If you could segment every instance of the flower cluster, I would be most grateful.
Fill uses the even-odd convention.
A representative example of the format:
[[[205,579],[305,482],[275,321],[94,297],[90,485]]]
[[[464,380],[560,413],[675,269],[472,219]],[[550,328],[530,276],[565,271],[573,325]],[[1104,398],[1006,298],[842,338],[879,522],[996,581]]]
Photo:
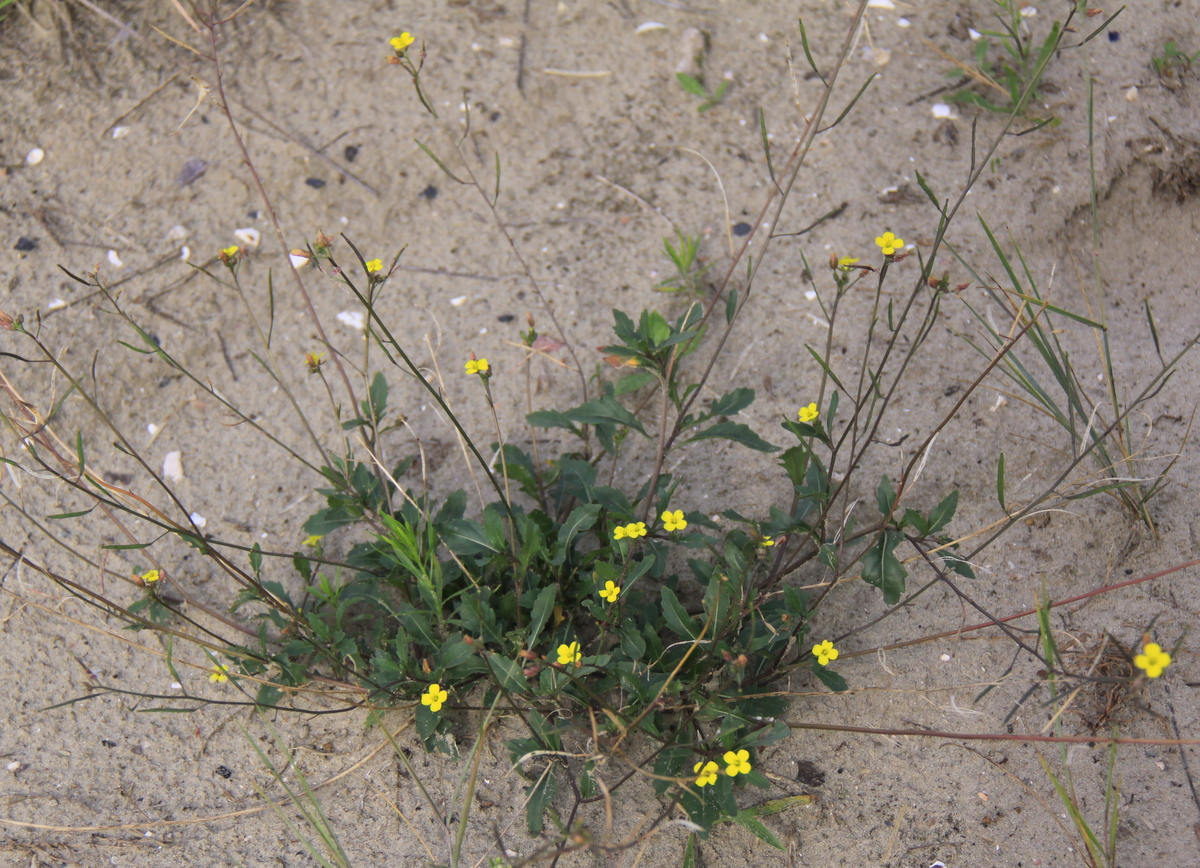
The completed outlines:
[[[631,539],[635,539],[639,537],[646,536],[648,532],[646,527],[645,522],[638,522],[616,527],[614,531],[614,540],[619,540],[627,538]]]

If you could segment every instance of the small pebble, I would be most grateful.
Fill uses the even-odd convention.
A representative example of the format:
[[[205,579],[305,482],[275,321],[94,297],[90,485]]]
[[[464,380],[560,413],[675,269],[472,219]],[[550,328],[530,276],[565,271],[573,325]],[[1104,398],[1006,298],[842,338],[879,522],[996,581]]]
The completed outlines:
[[[37,241],[24,236],[19,237],[14,247],[14,249],[20,252],[29,252],[35,249],[37,245]]]
[[[354,145],[347,145],[344,150],[344,157],[347,162],[354,162],[359,153],[359,147]]]
[[[428,200],[432,200],[436,198],[439,192],[435,185],[431,184],[424,189],[421,194],[423,196]]]
[[[506,36],[501,36],[497,38],[497,44],[501,47],[511,48],[517,46],[517,41],[515,38]]]
[[[258,219],[261,213],[257,210],[252,210],[247,212],[247,217],[250,219]]]
[[[115,126],[112,131],[112,138],[117,139],[121,138],[132,132],[132,128],[128,126]]]
[[[896,20],[897,26],[903,28],[907,28],[911,26],[911,21],[906,18],[902,17]]]
[[[933,117],[942,119],[955,117],[951,107],[948,104],[938,103],[932,106],[931,110]]]
[[[880,9],[895,9],[895,3],[891,0],[868,0],[868,7]]]
[[[460,306],[467,301],[467,296],[458,296],[450,299],[450,304],[456,307]]]
[[[124,264],[120,257],[115,250],[111,249],[107,251],[107,259],[110,264],[118,268],[123,267]]]
[[[13,772],[18,771],[21,767],[21,763],[18,761],[14,761],[6,764],[6,770]]]
[[[50,311],[58,310],[67,307],[67,302],[60,298],[55,298],[48,304],[47,309]]]
[[[194,512],[190,514],[190,518],[197,528],[204,529],[207,524],[207,519],[203,516]]]
[[[1129,87],[1124,94],[1125,100],[1132,102],[1137,100],[1139,95],[1138,87],[1135,85]]]
[[[321,189],[326,183],[323,179],[317,178],[306,178],[305,184],[315,189]]]
[[[498,321],[502,323],[509,323],[515,320],[515,316],[511,314],[502,314],[497,317]]]
[[[1115,31],[1109,31],[1107,35],[1109,41],[1112,43],[1119,42],[1120,36],[1119,32]]]
[[[234,236],[244,245],[251,248],[258,248],[261,238],[259,231],[254,228],[242,228],[234,231]]]
[[[732,231],[735,236],[743,237],[749,234],[752,228],[751,225],[745,222],[739,222],[732,227]]]
[[[188,246],[185,245],[181,247],[180,254],[180,259],[186,262],[190,259],[191,250]]]
[[[45,157],[44,149],[36,147],[29,151],[26,157],[26,163],[31,166],[35,166],[42,162]]]
[[[163,477],[170,481],[176,482],[184,479],[181,456],[182,457],[181,451],[171,451],[165,456],[163,466]]]
[[[176,183],[180,186],[187,186],[191,184],[205,173],[209,165],[207,162],[197,157],[192,157],[185,161],[185,162],[176,179]]]

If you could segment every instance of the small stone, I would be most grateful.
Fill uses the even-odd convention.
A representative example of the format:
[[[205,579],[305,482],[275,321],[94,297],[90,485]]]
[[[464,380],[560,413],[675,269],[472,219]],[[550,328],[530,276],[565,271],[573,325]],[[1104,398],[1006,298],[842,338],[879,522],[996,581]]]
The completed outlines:
[[[190,514],[191,520],[197,528],[204,529],[207,524],[207,518],[197,513],[194,512]]]
[[[423,196],[428,200],[432,200],[436,198],[439,192],[437,187],[431,184],[424,189],[421,194]]]
[[[171,451],[165,456],[163,466],[163,477],[174,482],[182,481],[184,477],[181,458],[182,454],[180,451]]]
[[[318,178],[307,178],[304,183],[314,189],[319,189],[325,186],[326,182],[322,179]]]
[[[66,301],[60,298],[55,298],[48,304],[47,309],[49,311],[54,311],[66,308],[68,304]]]
[[[41,163],[45,157],[45,151],[41,148],[35,147],[29,151],[26,157],[26,163],[31,166],[35,166]]]
[[[359,153],[359,147],[354,145],[349,145],[345,147],[343,154],[346,162],[354,162]]]
[[[112,138],[116,139],[124,137],[132,132],[132,128],[128,126],[115,126],[112,131]]]
[[[37,240],[22,236],[17,241],[13,248],[20,252],[29,252],[35,249],[37,245]]]
[[[467,296],[463,295],[465,296],[460,296],[450,299],[450,305],[457,307],[463,305],[467,300]]]
[[[185,161],[176,179],[176,183],[180,186],[187,186],[191,184],[203,175],[206,171],[209,165],[207,162],[197,157],[192,157]]]
[[[502,314],[497,317],[498,321],[502,323],[509,323],[515,320],[515,316],[511,314]]]
[[[107,252],[107,259],[109,263],[115,267],[119,268],[123,267],[124,264],[117,252],[110,248]]]
[[[735,236],[743,237],[749,234],[752,228],[751,225],[745,222],[739,222],[732,227],[732,231]]]

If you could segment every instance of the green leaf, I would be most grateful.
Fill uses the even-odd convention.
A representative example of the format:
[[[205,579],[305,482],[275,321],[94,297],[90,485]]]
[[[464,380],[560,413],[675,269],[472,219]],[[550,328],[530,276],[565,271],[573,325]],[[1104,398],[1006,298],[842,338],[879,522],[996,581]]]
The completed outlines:
[[[566,415],[559,411],[553,410],[543,410],[530,413],[526,416],[527,423],[533,427],[548,428],[565,428],[578,436],[582,436],[581,432]]]
[[[957,509],[959,493],[956,489],[945,497],[930,514],[927,534],[936,533],[952,520]]]
[[[47,520],[57,520],[66,519],[83,516],[88,514],[96,508],[100,504],[96,504],[86,510],[74,512],[56,514],[47,516]]]
[[[559,530],[558,543],[564,551],[568,550],[577,535],[593,527],[600,513],[602,506],[598,503],[591,503],[578,507],[573,510]]]
[[[681,868],[697,868],[696,853],[696,844],[697,836],[694,832],[688,835],[681,864]]]
[[[474,656],[474,648],[465,641],[461,639],[444,644],[436,656],[436,667],[444,671],[449,670],[464,663]]]
[[[844,692],[848,690],[848,685],[845,679],[836,671],[818,665],[813,670],[821,682],[832,691],[837,692]]]
[[[798,22],[801,35],[803,51],[810,67],[826,87],[828,87],[827,82],[818,69],[811,53],[805,27],[801,18]]]
[[[645,435],[642,425],[630,411],[621,405],[613,398],[607,395],[600,398],[590,401],[563,414],[569,420],[585,424],[614,424],[628,427]]]
[[[260,546],[257,542],[253,545],[248,557],[252,570],[257,575],[261,572],[262,560],[262,551]]]
[[[895,505],[896,496],[890,480],[888,476],[885,474],[881,476],[881,480],[876,492],[877,502],[877,507],[882,516],[888,517],[893,513]]]
[[[1007,513],[1007,509],[1005,505],[1005,463],[1004,454],[1000,453],[997,464],[996,486],[998,501],[1001,509]]]
[[[487,661],[502,688],[511,693],[520,694],[524,693],[526,689],[526,683],[519,664],[515,661],[504,657],[499,654],[493,653],[487,655]]]
[[[746,811],[739,811],[732,821],[742,826],[766,843],[780,850],[786,850],[785,846],[758,820]]]
[[[528,643],[530,647],[534,645],[539,635],[547,622],[552,611],[557,592],[557,585],[549,585],[540,591],[533,605],[529,630]]]
[[[732,288],[727,295],[725,310],[725,316],[728,324],[732,322],[737,310],[738,293],[736,288]]]
[[[706,99],[707,95],[702,84],[694,77],[685,73],[679,72],[676,77],[682,88],[689,94]]]
[[[618,397],[649,385],[657,381],[657,377],[652,371],[640,371],[624,377],[617,381],[613,391],[614,397]]]
[[[527,824],[530,833],[534,835],[540,835],[544,826],[543,820],[546,809],[557,789],[557,765],[551,764],[543,775],[537,782],[526,789],[528,799],[526,807]]]
[[[418,732],[422,740],[428,745],[435,734],[441,718],[439,713],[432,712],[427,705],[417,704],[415,711],[415,718]]]
[[[316,511],[305,523],[302,528],[307,535],[324,536],[339,528],[355,523],[357,519],[344,507],[332,507]]]
[[[708,409],[706,416],[735,415],[754,401],[756,393],[753,389],[742,387],[734,390],[715,401]]]
[[[503,547],[502,543],[498,547],[485,531],[484,527],[477,521],[464,519],[458,519],[446,523],[442,533],[445,544],[456,554],[467,555],[489,552],[494,553],[500,551]]]
[[[897,604],[905,589],[906,570],[902,563],[894,556],[894,549],[903,539],[903,534],[896,531],[884,531],[864,554],[862,560],[862,578],[870,584],[880,588],[883,593],[884,601],[889,606]]]
[[[727,439],[761,452],[772,452],[777,451],[781,448],[762,439],[745,424],[726,421],[717,423],[693,436],[689,442],[693,442],[704,439],[716,438]]]
[[[696,622],[686,611],[671,588],[664,585],[661,589],[662,611],[668,627],[679,636],[686,639],[694,639],[700,634],[700,627]]]

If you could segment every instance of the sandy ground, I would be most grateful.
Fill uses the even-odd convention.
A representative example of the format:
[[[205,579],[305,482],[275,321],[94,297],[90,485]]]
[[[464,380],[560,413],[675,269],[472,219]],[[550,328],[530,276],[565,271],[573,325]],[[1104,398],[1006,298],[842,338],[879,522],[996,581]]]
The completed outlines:
[[[345,230],[370,258],[408,247],[381,309],[422,363],[443,366],[449,395],[472,430],[488,431],[478,396],[455,375],[469,350],[494,360],[502,426],[520,441],[525,407],[517,335],[528,310],[547,323],[474,191],[449,182],[412,141],[445,148],[399,71],[386,65],[386,37],[408,28],[430,46],[426,75],[438,109],[456,124],[467,87],[474,132],[466,147],[485,171],[498,150],[504,165],[500,212],[589,368],[599,362],[614,307],[681,312],[684,300],[651,291],[667,272],[660,239],[675,227],[705,236],[703,252],[719,273],[730,262],[722,191],[701,153],[719,173],[734,224],[756,220],[769,184],[756,125],[762,106],[777,154],[789,152],[818,93],[800,55],[793,2],[701,3],[453,0],[252,4],[220,45],[232,106],[290,245]],[[181,261],[206,262],[246,227],[264,236],[242,273],[261,312],[270,268],[276,273],[275,346],[286,355],[304,406],[328,421],[322,392],[303,373],[301,353],[318,348],[255,189],[217,109],[205,103],[181,126],[212,68],[152,29],[200,44],[169,3],[99,3],[134,33],[73,3],[38,1],[0,25],[0,287],[0,309],[32,320],[75,373],[94,371],[97,400],[156,469],[170,450],[182,452],[181,500],[223,538],[291,551],[318,484],[184,379],[117,344],[130,330],[55,268],[101,269],[131,313],[172,352],[296,448],[307,448],[287,405],[250,355],[256,336],[238,299]],[[69,599],[28,569],[6,568],[0,611],[0,816],[0,863],[18,865],[315,865],[282,821],[268,811],[207,819],[262,807],[251,781],[273,786],[247,739],[279,755],[260,719],[216,705],[190,715],[143,713],[148,706],[113,696],[48,710],[102,682],[157,694],[170,692],[162,646]],[[965,257],[996,273],[973,212],[1019,244],[1042,288],[1075,309],[1091,243],[1086,77],[1095,76],[1095,146],[1103,272],[1118,380],[1139,389],[1158,365],[1142,302],[1153,307],[1165,356],[1200,331],[1193,255],[1200,232],[1200,72],[1166,88],[1148,65],[1168,37],[1197,50],[1200,33],[1185,4],[1153,1],[1129,8],[1105,35],[1049,64],[1047,104],[1062,126],[1005,142],[949,237]],[[777,240],[714,388],[748,385],[759,391],[747,421],[768,437],[777,417],[808,401],[818,373],[802,346],[825,341],[816,302],[805,297],[800,249],[818,266],[829,254],[871,256],[884,228],[926,246],[937,219],[914,182],[918,169],[941,196],[954,195],[970,168],[972,110],[934,117],[948,63],[933,51],[970,59],[970,27],[986,27],[989,3],[897,3],[872,10],[833,104],[840,107],[872,71],[880,75],[847,120],[817,142],[778,228],[794,232],[845,203],[843,211],[802,238]],[[783,793],[816,793],[817,804],[766,821],[789,849],[778,853],[737,827],[723,827],[701,846],[702,865],[1064,866],[1081,864],[1034,748],[1016,743],[802,732],[763,754]],[[1028,609],[1040,589],[1059,599],[1187,562],[1197,549],[1196,451],[1189,442],[1154,510],[1157,540],[1104,498],[1087,499],[1007,534],[982,556],[972,595],[996,614]],[[1022,657],[1000,687],[976,705],[970,700],[1012,663],[1012,644],[989,631],[841,662],[854,691],[838,697],[798,679],[793,721],[994,734],[1038,672]],[[278,718],[276,725],[315,782],[362,763],[323,791],[322,802],[355,865],[421,865],[447,858],[428,811],[380,733],[349,714]],[[1197,576],[1192,568],[1055,611],[1060,637],[1090,648],[1105,630],[1132,646],[1150,622],[1164,647],[1184,638],[1176,663],[1128,715],[1122,736],[1200,738],[1194,685]],[[1036,491],[1062,463],[1064,436],[1016,402],[981,392],[941,435],[915,497],[932,504],[952,487],[962,491],[957,533],[995,522],[994,458],[1004,451],[1014,499]],[[1120,750],[1122,867],[1200,864],[1195,748],[1128,744]],[[952,332],[971,328],[965,309],[947,304],[945,324],[916,363],[884,436],[920,442],[982,363]],[[682,468],[684,508],[753,512],[786,496],[770,457],[714,448]],[[467,850],[475,860],[492,852],[491,824],[524,856],[535,850],[517,810],[522,782],[508,769],[499,734],[488,751]],[[941,590],[842,644],[844,655],[980,621]],[[1195,405],[1197,360],[1191,357],[1138,421],[1148,456],[1178,452]],[[451,431],[413,384],[395,376],[391,395],[429,448],[435,491],[468,485]],[[81,401],[70,400],[54,423],[68,442],[83,433],[92,467],[146,483]],[[701,115],[673,78],[690,26],[708,32],[707,82],[732,79],[724,103]],[[2,541],[80,582],[99,581],[9,505],[0,514]],[[837,635],[883,612],[878,592],[856,582],[820,611],[820,634]],[[845,3],[801,2],[817,62],[827,69],[852,15]],[[7,496],[36,519],[81,506],[67,491],[13,472],[2,480]],[[309,289],[334,342],[361,360],[362,333],[336,317],[354,306],[341,290],[310,274]],[[1105,751],[1083,745],[1070,751],[1080,803],[1094,820],[1102,814]],[[218,572],[165,545],[196,597],[222,605],[232,592]],[[63,393],[63,379],[4,357],[3,373],[44,408]],[[88,519],[54,526],[61,539],[91,557],[119,538],[112,525]],[[535,365],[536,407],[569,407],[578,381],[548,364]],[[435,796],[450,804],[461,766],[413,753]],[[651,840],[639,864],[676,864],[686,832],[674,827]],[[1067,333],[1084,381],[1103,375],[1089,333]],[[618,806],[618,832],[658,806],[649,792]],[[190,655],[189,686],[218,700],[232,695],[204,682],[205,660]],[[1032,703],[1011,722],[1015,732],[1038,731],[1047,714]],[[895,471],[908,456],[902,446],[878,457],[876,472]],[[1060,3],[1046,3],[1028,22],[1041,34]],[[1002,120],[981,114],[978,140],[991,141]],[[834,351],[854,353],[861,336],[838,334]],[[113,552],[107,566],[132,571],[137,558]],[[385,445],[394,459],[412,448],[399,434]],[[462,713],[457,735],[467,741],[475,717]],[[6,353],[30,348],[5,336]]]

